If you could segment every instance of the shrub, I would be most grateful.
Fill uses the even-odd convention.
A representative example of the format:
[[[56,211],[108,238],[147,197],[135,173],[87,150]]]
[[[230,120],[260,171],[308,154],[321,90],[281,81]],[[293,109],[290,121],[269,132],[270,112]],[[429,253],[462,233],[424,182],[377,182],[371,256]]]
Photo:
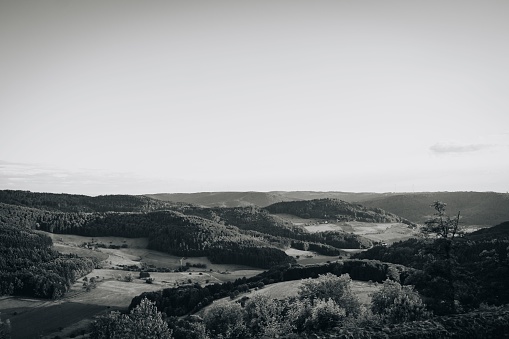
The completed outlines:
[[[350,276],[346,274],[339,276],[329,273],[320,276],[315,279],[306,279],[301,286],[300,289],[299,295],[301,299],[309,299],[313,302],[317,299],[326,300],[330,299],[342,307],[345,311],[347,315],[356,315],[360,314],[360,303],[355,295],[351,292],[351,281]]]
[[[245,338],[247,334],[246,327],[243,317],[243,311],[241,306],[236,303],[229,303],[225,304],[214,304],[205,312],[204,321],[206,327],[209,333],[212,338],[219,338],[230,339],[239,338],[237,339]]]
[[[105,316],[99,318],[93,323],[91,337],[93,339],[125,339],[148,338],[155,338],[172,339],[171,332],[167,324],[162,318],[161,313],[158,312],[155,304],[144,298],[139,305],[132,310],[127,316],[118,312],[112,312]]]
[[[430,317],[431,313],[427,311],[423,302],[418,293],[414,290],[412,286],[403,286],[396,282],[390,280],[386,280],[383,285],[382,289],[372,294],[372,302],[371,309],[373,313],[381,315],[384,321],[392,323],[399,323],[409,321],[422,320]]]

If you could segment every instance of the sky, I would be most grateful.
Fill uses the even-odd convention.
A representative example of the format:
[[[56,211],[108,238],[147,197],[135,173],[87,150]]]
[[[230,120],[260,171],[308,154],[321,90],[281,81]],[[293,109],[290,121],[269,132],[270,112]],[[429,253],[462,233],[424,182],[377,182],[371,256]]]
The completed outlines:
[[[224,1],[194,0],[183,1],[75,0],[0,1],[0,189],[18,189],[45,192],[88,194],[137,194],[167,192],[312,190],[364,192],[481,191],[508,192],[509,184],[509,1],[377,1],[307,1],[291,0]]]

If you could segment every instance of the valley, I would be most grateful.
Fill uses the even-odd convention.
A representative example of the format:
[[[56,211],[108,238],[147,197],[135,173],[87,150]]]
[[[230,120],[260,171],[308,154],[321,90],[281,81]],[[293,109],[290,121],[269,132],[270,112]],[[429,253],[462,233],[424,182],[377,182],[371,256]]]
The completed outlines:
[[[375,206],[369,207],[332,198],[330,192],[320,199],[281,200],[281,195],[271,195],[277,201],[264,207],[245,204],[225,203],[212,207],[194,205],[188,201],[162,201],[142,196],[106,196],[94,197],[13,191],[0,191],[0,250],[5,258],[1,262],[0,332],[7,330],[10,338],[88,338],[96,319],[103,321],[111,316],[111,311],[134,311],[145,298],[156,303],[158,312],[164,313],[177,338],[196,337],[195,330],[212,331],[209,315],[219,310],[245,312],[254,307],[284,307],[278,313],[302,301],[307,324],[292,329],[303,333],[321,326],[315,312],[333,312],[335,317],[343,317],[336,301],[309,301],[301,295],[303,285],[326,283],[334,279],[345,284],[352,312],[366,317],[376,295],[389,288],[386,281],[392,281],[401,293],[409,293],[418,305],[424,301],[427,309],[438,317],[458,313],[454,305],[461,305],[461,312],[476,311],[482,301],[497,306],[506,303],[509,297],[504,289],[507,271],[507,222],[490,228],[482,224],[461,224],[462,233],[455,241],[425,234],[427,226]],[[455,265],[468,278],[444,277],[439,265]],[[448,248],[458,259],[443,259],[440,248],[444,242],[455,245]],[[238,201],[251,198],[262,199],[264,193],[243,195],[239,193],[233,197]],[[382,321],[349,317],[351,322]],[[368,204],[372,196],[364,194],[355,197],[363,197]],[[251,323],[253,334],[262,330]],[[448,300],[451,287],[455,304]],[[209,203],[217,197],[213,194],[208,194]],[[233,196],[217,194],[222,200]],[[390,194],[379,199],[396,199]]]

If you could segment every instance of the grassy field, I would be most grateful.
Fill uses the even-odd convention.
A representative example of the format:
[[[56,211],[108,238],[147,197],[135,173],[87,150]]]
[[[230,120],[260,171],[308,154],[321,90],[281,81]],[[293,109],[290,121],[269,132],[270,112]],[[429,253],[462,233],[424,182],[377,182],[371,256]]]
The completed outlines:
[[[407,225],[402,223],[371,223],[354,221],[346,222],[325,222],[324,220],[316,219],[305,219],[291,215],[285,214],[277,214],[277,216],[291,223],[295,226],[300,226],[304,228],[310,233],[314,233],[330,231],[338,231],[350,233],[365,237],[373,241],[380,242],[385,242],[389,244],[397,241],[404,240],[414,237],[419,233]]]
[[[330,231],[342,231],[358,235],[363,236],[373,241],[391,243],[396,241],[405,240],[416,236],[417,232],[405,224],[399,223],[370,223],[353,221],[351,222],[329,223],[318,223],[304,227],[311,233]]]

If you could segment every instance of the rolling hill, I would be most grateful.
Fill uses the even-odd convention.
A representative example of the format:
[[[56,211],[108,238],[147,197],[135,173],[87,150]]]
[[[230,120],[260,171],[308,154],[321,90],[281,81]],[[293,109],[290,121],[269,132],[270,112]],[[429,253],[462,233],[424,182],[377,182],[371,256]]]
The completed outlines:
[[[350,203],[340,200],[327,198],[307,201],[294,201],[277,203],[264,208],[271,213],[278,214],[289,214],[303,218],[315,218],[327,220],[340,221],[354,221],[386,223],[398,222],[410,225],[411,222],[392,213],[389,213],[379,208],[367,208],[359,204]]]
[[[163,201],[187,203],[204,207],[239,207],[254,206],[264,207],[279,202],[284,201],[301,200],[285,196],[276,192],[201,192],[197,193],[170,193],[148,194],[145,196]]]
[[[462,224],[468,225],[491,226],[509,220],[509,195],[504,193],[486,192],[449,192],[381,193],[365,192],[361,193],[347,192],[286,191],[276,191],[272,192],[204,192],[200,193],[152,194],[145,196],[165,201],[179,202],[198,205],[204,207],[242,207],[251,206],[266,207],[275,203],[293,201],[304,201],[322,199],[338,199],[346,202],[360,204],[369,208],[380,208],[386,211],[402,217],[414,223],[423,223],[433,212],[429,205],[434,201],[439,200],[448,204],[447,212],[453,214],[461,210]]]
[[[105,195],[93,197],[84,195],[47,193],[43,193],[15,190],[0,190],[0,203],[18,206],[33,208],[50,211],[71,212],[143,212],[168,209],[173,209],[183,205],[182,203],[167,202],[140,195]]]
[[[381,208],[416,223],[422,223],[434,212],[430,205],[433,202],[438,200],[447,203],[447,207],[446,212],[451,215],[461,212],[461,223],[464,225],[471,225],[492,226],[509,220],[509,194],[490,192],[432,192],[428,193],[404,193],[395,195],[381,196],[368,200],[362,201],[363,206]]]

